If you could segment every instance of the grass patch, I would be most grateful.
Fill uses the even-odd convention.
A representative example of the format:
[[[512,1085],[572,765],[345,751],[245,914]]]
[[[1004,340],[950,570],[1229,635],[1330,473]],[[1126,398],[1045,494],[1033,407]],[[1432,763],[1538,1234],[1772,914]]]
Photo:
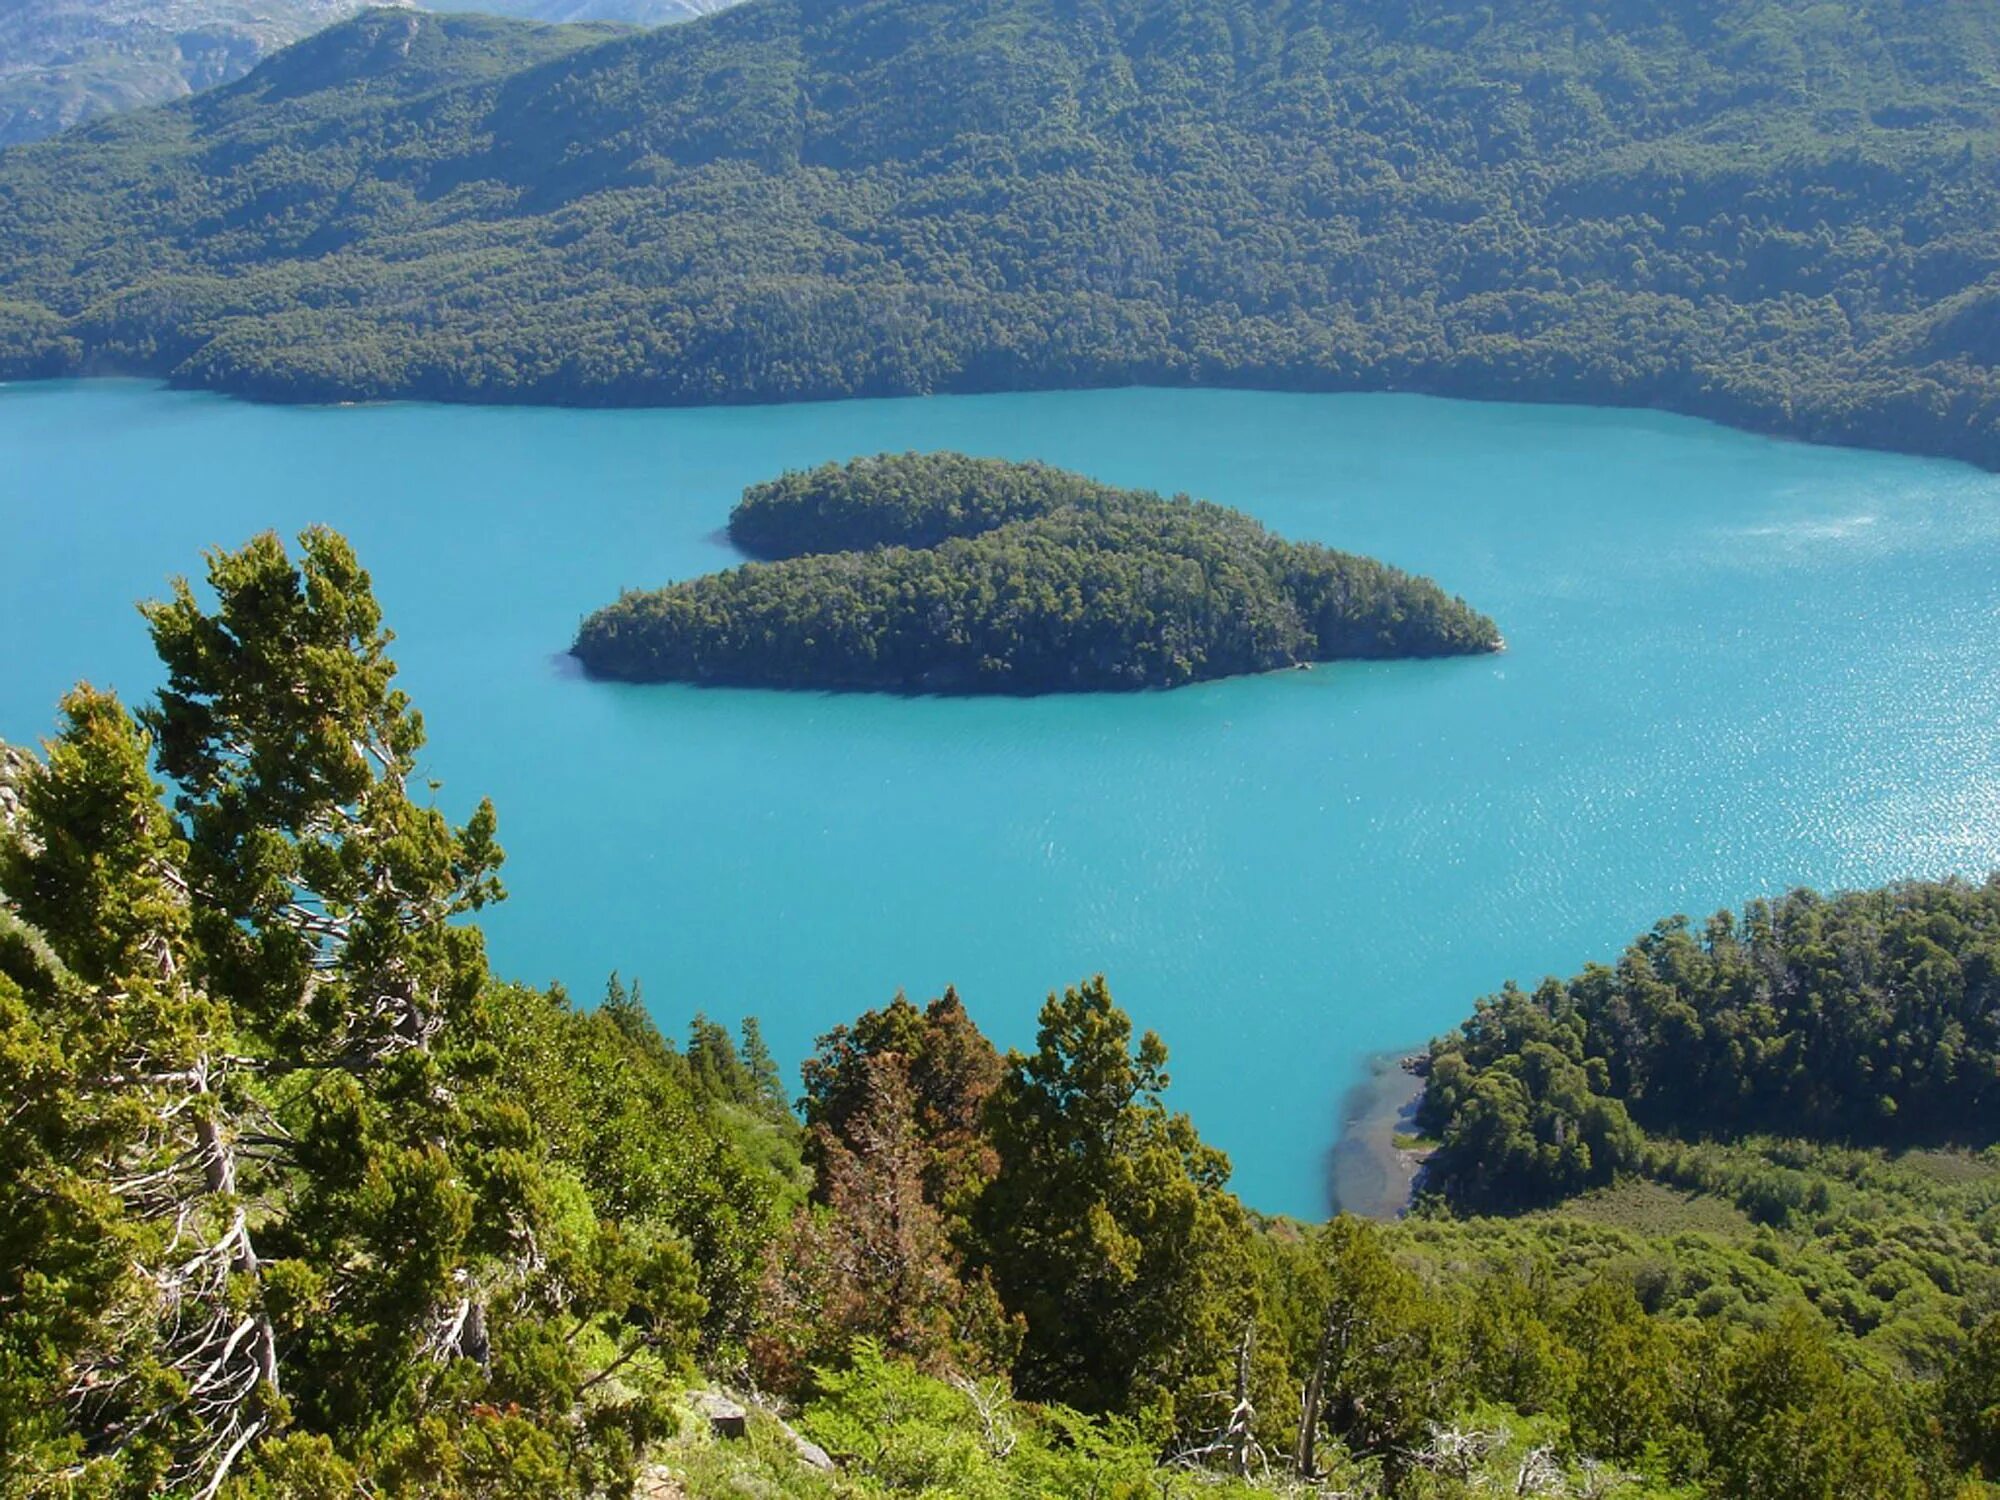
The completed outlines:
[[[1727,1199],[1685,1191],[1643,1179],[1629,1179],[1571,1200],[1556,1211],[1561,1215],[1649,1236],[1670,1236],[1687,1232],[1707,1233],[1729,1238],[1747,1237],[1754,1229],[1751,1219]]]
[[[2000,1177],[2000,1161],[1995,1160],[1991,1152],[1976,1154],[1960,1150],[1939,1149],[1935,1150],[1911,1150],[1892,1159],[1899,1165],[1928,1179],[1947,1186],[1969,1185]]]
[[[730,1440],[713,1437],[706,1420],[696,1413],[685,1412],[677,1434],[654,1448],[637,1493],[641,1500],[708,1500],[712,1497],[784,1497],[788,1500],[834,1500],[856,1494],[856,1488],[839,1473],[826,1473],[805,1465],[775,1419],[752,1408],[745,1439]]]

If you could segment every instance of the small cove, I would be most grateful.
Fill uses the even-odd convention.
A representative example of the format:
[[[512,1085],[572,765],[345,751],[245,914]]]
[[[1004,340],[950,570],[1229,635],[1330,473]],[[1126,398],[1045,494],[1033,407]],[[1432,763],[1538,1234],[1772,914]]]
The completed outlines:
[[[323,520],[350,533],[375,576],[448,803],[498,802],[512,899],[486,923],[499,972],[593,994],[612,967],[640,978],[663,1026],[756,1013],[789,1069],[819,1032],[904,987],[921,999],[952,983],[1002,1044],[1028,1044],[1042,994],[1093,971],[1172,1048],[1173,1100],[1235,1158],[1238,1188],[1255,1207],[1319,1215],[1343,1100],[1374,1054],[1419,1043],[1500,983],[1607,958],[1652,919],[1786,888],[1989,869],[2000,857],[2000,478],[1946,462],[1786,444],[1653,413],[1467,404],[1410,397],[1139,390],[676,411],[259,407],[126,381],[0,388],[0,513],[8,540],[0,612],[0,737],[27,742],[48,732],[56,696],[79,676],[143,697],[156,676],[132,601],[199,567],[199,548]],[[1337,666],[1157,693],[1020,700],[910,699],[596,684],[560,667],[576,619],[617,592],[729,564],[715,533],[740,487],[784,468],[882,450],[934,447],[1051,461],[1115,483],[1192,491],[1250,511],[1277,529],[1429,573],[1496,618],[1510,645],[1501,658]]]

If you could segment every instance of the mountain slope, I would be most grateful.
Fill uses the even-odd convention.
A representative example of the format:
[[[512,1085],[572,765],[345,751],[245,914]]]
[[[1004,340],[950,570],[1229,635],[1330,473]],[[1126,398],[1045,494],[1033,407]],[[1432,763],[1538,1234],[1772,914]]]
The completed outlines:
[[[1897,0],[1834,8],[1793,0],[1714,0],[1699,6],[1521,0],[1460,12],[1380,0],[755,0],[688,26],[602,39],[452,39],[453,21],[372,12],[336,30],[356,69],[298,79],[290,53],[227,89],[0,158],[0,370],[14,376],[125,368],[262,397],[695,402],[1133,381],[1427,389],[1477,395],[1655,404],[1816,438],[1922,449],[1999,463],[2000,11]],[[406,35],[436,58],[421,78],[390,57]]]
[[[0,0],[0,147],[41,139],[85,120],[169,100],[239,78],[272,52],[369,7],[369,0]],[[620,21],[650,26],[686,20],[722,7],[730,0],[487,0],[480,4],[431,3],[425,9],[481,11],[543,22]]]
[[[241,76],[265,54],[364,8],[363,0],[275,0],[254,4],[244,0],[8,0],[0,5],[0,146],[41,138],[87,118],[165,100]]]

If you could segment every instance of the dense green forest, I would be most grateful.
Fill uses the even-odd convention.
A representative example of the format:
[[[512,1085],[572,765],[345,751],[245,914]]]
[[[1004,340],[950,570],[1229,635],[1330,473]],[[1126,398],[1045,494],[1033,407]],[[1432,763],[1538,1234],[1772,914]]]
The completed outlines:
[[[1630,946],[1615,966],[1593,965],[1569,981],[1545,980],[1531,995],[1513,986],[1480,1003],[1472,1019],[1431,1046],[1421,1123],[1444,1144],[1427,1173],[1435,1190],[1471,1208],[1553,1200],[1612,1179],[1647,1157],[1647,1132],[1687,1140],[1785,1133],[1864,1146],[1989,1146],[2000,1139],[2000,877],[1983,884],[1912,884],[1827,898],[1803,891],[1711,917],[1698,935],[1682,917],[1662,923]]]
[[[1142,382],[1381,390],[1664,406],[1805,437],[2000,460],[2000,323],[2000,13],[1930,0],[1717,0],[1688,6],[1541,0],[1458,7],[1380,0],[755,0],[721,15],[641,36],[376,11],[294,47],[236,84],[0,157],[0,376],[127,370],[268,398],[688,403]]]
[[[930,548],[954,538],[970,537],[1067,509],[1104,510],[1133,507],[1142,497],[1044,463],[983,459],[952,452],[888,454],[828,464],[748,487],[730,513],[727,532],[732,543],[755,558],[772,559],[886,547]]]
[[[1330,659],[1451,655],[1499,649],[1494,623],[1429,582],[1371,560],[1273,536],[1249,516],[1209,503],[1108,487],[1055,468],[946,453],[889,455],[822,467],[749,488],[730,516],[729,536],[763,560],[654,591],[631,591],[584,621],[572,651],[593,674],[614,678],[828,688],[1025,693],[1165,686]]]
[[[679,1044],[657,1031],[639,987],[614,977],[591,1006],[490,973],[476,918],[503,895],[497,813],[481,802],[455,822],[434,806],[421,717],[400,691],[368,575],[340,537],[322,529],[210,555],[205,583],[144,607],[165,684],[140,710],[80,685],[39,757],[0,753],[0,1415],[0,1494],[322,1500],[338,1496],[1256,1496],[1950,1497],[2000,1475],[2000,1176],[1985,1095],[1921,1096],[1990,1085],[1991,887],[1910,887],[1825,902],[1799,895],[1692,936],[1668,923],[1619,965],[1575,983],[1487,1004],[1433,1060],[1434,1124],[1470,1171],[1472,1100],[1522,1079],[1521,1109],[1569,1108],[1536,1080],[1574,1072],[1637,1152],[1549,1212],[1454,1218],[1455,1175],[1418,1216],[1394,1225],[1261,1219],[1228,1192],[1229,1164],[1168,1101],[1167,1047],[1130,1021],[1099,977],[1047,997],[1031,1049],[1001,1054],[953,992],[919,1006],[900,996],[821,1037],[794,1103],[756,1028],[696,1017]],[[1832,1035],[1877,1077],[1860,1113],[1809,1085]],[[755,1396],[746,1437],[718,1436],[688,1392],[720,1385]],[[1776,1120],[1848,1143],[1740,1135]]]

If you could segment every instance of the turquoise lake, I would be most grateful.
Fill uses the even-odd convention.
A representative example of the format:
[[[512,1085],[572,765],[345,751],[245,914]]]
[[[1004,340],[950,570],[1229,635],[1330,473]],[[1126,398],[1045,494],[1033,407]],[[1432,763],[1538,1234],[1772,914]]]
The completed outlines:
[[[449,806],[489,793],[499,805],[511,898],[486,924],[500,972],[594,996],[613,967],[638,978],[664,1027],[755,1012],[788,1067],[822,1030],[904,989],[920,1000],[953,982],[1002,1044],[1028,1044],[1044,993],[1095,971],[1173,1051],[1171,1100],[1235,1158],[1237,1187],[1255,1207],[1320,1215],[1341,1099],[1370,1054],[1423,1041],[1500,984],[1607,958],[1654,920],[1788,888],[1989,870],[2000,850],[2000,478],[1944,462],[1785,444],[1661,414],[1456,403],[1423,398],[1138,390],[637,413],[422,406],[286,410],[109,381],[0,389],[0,738],[46,735],[58,694],[81,677],[142,697],[157,675],[133,601],[257,530],[329,522],[351,535],[374,574]],[[741,486],[786,468],[880,450],[934,447],[1053,461],[1116,483],[1194,492],[1253,512],[1285,534],[1358,550],[1431,575],[1497,618],[1510,648],[1494,658],[1324,668],[1158,693],[1016,700],[926,700],[592,684],[560,657],[580,617],[618,592],[729,564],[716,534]]]

